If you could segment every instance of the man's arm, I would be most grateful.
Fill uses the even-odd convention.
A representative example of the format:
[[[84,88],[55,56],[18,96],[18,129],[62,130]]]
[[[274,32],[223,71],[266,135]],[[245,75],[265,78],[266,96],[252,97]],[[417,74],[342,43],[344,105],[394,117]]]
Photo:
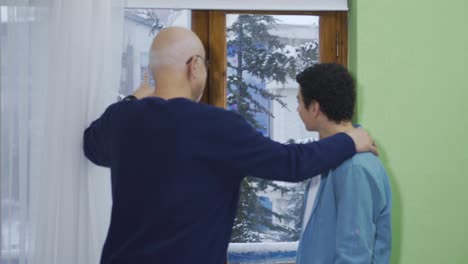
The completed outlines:
[[[113,125],[111,120],[116,119],[117,111],[119,105],[129,103],[127,102],[121,102],[109,106],[100,118],[91,123],[91,125],[84,131],[84,145],[83,145],[85,156],[91,161],[97,165],[106,167],[110,167],[110,151],[111,147],[110,142],[111,134]],[[144,79],[138,88],[134,91],[133,96],[138,99],[142,99],[154,94],[154,88],[150,86],[149,80],[147,71],[144,73]]]
[[[336,236],[336,249],[335,264],[344,264],[357,263],[368,264],[372,263],[376,234],[376,226],[374,220],[375,212],[380,210],[383,206],[384,200],[382,191],[370,171],[361,165],[353,164],[349,167],[340,169],[334,176],[333,181],[335,192],[337,211]]]
[[[95,164],[101,166],[106,167],[110,167],[111,141],[111,135],[113,128],[114,122],[113,122],[118,114],[117,111],[119,104],[124,104],[128,102],[120,102],[110,105],[105,111],[101,116],[101,117],[91,123],[89,127],[85,130],[83,140],[83,148],[85,156],[91,161]]]
[[[254,129],[239,115],[233,113],[223,114],[222,120],[213,120],[213,124],[217,131],[210,138],[216,152],[210,154],[210,158],[218,159],[219,162],[223,162],[225,168],[232,168],[237,171],[242,176],[252,176],[272,180],[295,182],[301,181],[314,176],[335,167],[356,153],[356,146],[352,138],[343,132],[336,135],[317,142],[305,144],[296,144],[286,145],[270,140]],[[359,139],[357,143],[361,145],[362,134],[357,133]],[[367,143],[371,142],[370,137],[365,137]]]

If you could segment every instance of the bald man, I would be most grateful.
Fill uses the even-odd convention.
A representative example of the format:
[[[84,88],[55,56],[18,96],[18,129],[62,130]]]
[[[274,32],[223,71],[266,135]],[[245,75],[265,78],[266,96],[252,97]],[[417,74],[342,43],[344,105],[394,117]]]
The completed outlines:
[[[207,75],[205,51],[199,38],[191,31],[180,28],[166,28],[157,35],[152,44],[150,54],[150,67],[157,85],[154,90],[143,84],[131,97],[109,106],[102,116],[91,124],[84,134],[84,153],[94,164],[111,168],[113,205],[107,238],[102,252],[101,263],[157,263],[186,264],[190,263],[219,264],[224,262],[237,207],[241,181],[247,175],[273,180],[298,182],[319,174],[337,166],[358,152],[376,151],[370,138],[364,130],[354,129],[334,135],[318,142],[299,145],[283,145],[267,138],[253,128],[238,114],[198,102],[203,93]]]

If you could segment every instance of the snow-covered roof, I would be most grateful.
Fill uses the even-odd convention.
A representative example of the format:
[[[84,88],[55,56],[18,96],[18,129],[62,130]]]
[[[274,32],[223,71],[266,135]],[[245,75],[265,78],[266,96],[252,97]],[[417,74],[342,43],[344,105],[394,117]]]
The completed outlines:
[[[276,25],[276,30],[273,32],[281,38],[292,39],[309,40],[307,41],[318,40],[319,38],[319,29],[318,25],[314,24],[310,25],[304,25],[284,24],[281,23]]]

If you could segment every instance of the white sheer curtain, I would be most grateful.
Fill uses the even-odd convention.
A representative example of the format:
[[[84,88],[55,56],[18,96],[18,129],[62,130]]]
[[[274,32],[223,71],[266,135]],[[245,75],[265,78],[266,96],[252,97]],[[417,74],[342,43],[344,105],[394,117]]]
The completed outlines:
[[[123,10],[121,0],[80,0],[0,1],[0,96],[1,100],[0,131],[1,239],[1,263],[68,264],[98,263],[101,249],[107,231],[111,202],[109,174],[108,170],[98,168],[87,162],[82,153],[82,134],[86,126],[102,112],[105,107],[115,99],[119,87],[123,21]]]

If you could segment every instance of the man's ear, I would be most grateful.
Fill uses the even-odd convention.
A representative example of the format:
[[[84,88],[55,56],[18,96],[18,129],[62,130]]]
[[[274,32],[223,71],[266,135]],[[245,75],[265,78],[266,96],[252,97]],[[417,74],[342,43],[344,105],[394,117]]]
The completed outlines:
[[[198,73],[199,71],[198,66],[196,60],[198,58],[193,58],[188,65],[188,78],[191,80],[196,79],[198,77]]]

